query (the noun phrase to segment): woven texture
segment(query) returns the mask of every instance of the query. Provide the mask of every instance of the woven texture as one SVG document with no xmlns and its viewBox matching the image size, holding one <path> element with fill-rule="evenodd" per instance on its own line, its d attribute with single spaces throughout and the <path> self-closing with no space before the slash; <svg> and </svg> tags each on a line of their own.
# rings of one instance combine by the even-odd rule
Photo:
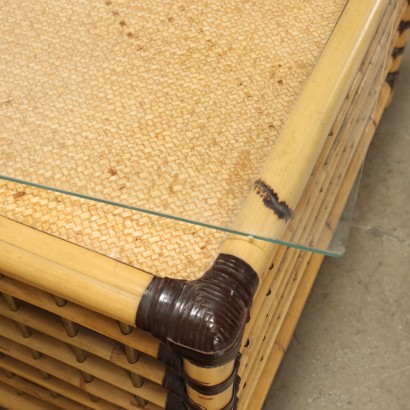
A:
<svg viewBox="0 0 410 410">
<path fill-rule="evenodd" d="M 222 226 L 230 226 L 289 112 L 343 10 L 346 0 L 293 2 L 287 0 L 250 2 L 223 1 L 194 2 L 182 1 L 141 3 L 105 0 L 56 2 L 5 1 L 1 8 L 0 111 L 0 173 L 40 183 Z M 158 275 L 192 277 L 200 275 L 213 259 L 224 237 L 222 233 L 155 217 L 2 182 L 1 214 Z"/>
<path fill-rule="evenodd" d="M 151 215 L 59 194 L 18 184 L 0 181 L 0 214 L 20 222 L 118 260 L 159 276 L 172 276 L 191 279 L 201 276 L 217 256 L 218 249 L 226 234 L 222 232 Z"/>
</svg>

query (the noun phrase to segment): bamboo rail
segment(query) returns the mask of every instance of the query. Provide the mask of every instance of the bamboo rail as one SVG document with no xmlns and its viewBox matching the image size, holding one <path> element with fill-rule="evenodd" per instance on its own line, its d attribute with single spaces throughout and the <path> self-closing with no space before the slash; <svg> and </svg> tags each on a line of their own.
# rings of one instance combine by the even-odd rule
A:
<svg viewBox="0 0 410 410">
<path fill-rule="evenodd" d="M 261 382 L 254 385 L 254 389 L 248 387 L 247 394 L 253 398 L 252 405 L 257 409 L 261 408 L 265 397 L 282 358 L 285 353 L 310 290 L 322 260 L 324 256 L 312 254 L 312 263 L 308 265 L 308 269 L 304 274 L 300 285 L 290 307 L 283 325 L 280 329 L 279 333 L 270 351 L 267 349 L 265 353 L 270 352 L 268 358 L 262 368 L 259 364 L 260 376 L 255 378 Z M 385 83 L 381 89 L 378 103 L 375 114 L 374 120 L 369 122 L 350 166 L 347 174 L 339 191 L 338 197 L 335 201 L 335 205 L 332 209 L 332 214 L 325 226 L 324 230 L 332 230 L 330 220 L 337 221 L 342 211 L 350 191 L 352 182 L 359 171 L 361 162 L 365 155 L 378 123 L 387 104 L 391 90 Z M 240 402 L 240 408 L 244 408 L 243 402 Z M 401 14 L 399 13 L 399 22 Z"/>
</svg>

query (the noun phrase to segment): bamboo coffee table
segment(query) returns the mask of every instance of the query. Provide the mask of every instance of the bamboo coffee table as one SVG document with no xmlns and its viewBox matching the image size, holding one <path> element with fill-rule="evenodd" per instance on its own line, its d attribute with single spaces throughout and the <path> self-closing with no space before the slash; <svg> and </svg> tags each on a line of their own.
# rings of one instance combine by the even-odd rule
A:
<svg viewBox="0 0 410 410">
<path fill-rule="evenodd" d="M 408 33 L 410 17 L 407 1 L 379 0 L 272 1 L 136 2 L 128 0 L 56 1 L 5 1 L 1 8 L 0 79 L 0 389 L 0 405 L 8 409 L 260 409 L 273 378 L 289 342 L 324 255 L 340 253 L 331 241 L 384 108 L 388 105 Z"/>
</svg>

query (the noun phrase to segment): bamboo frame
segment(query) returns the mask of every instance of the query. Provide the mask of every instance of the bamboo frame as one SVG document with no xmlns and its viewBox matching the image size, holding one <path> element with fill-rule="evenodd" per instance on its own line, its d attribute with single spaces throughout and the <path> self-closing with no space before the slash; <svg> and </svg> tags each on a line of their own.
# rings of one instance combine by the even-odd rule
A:
<svg viewBox="0 0 410 410">
<path fill-rule="evenodd" d="M 312 212 L 311 209 L 314 203 L 309 199 L 312 191 L 312 187 L 307 187 L 305 197 L 303 197 L 298 205 L 303 211 L 302 219 L 298 218 L 295 228 L 305 226 L 307 220 Z M 318 168 L 326 161 L 329 163 L 333 163 L 333 159 L 328 157 L 329 151 L 334 148 L 332 145 L 342 125 L 342 121 L 337 119 L 330 134 L 334 137 L 329 137 L 326 143 L 330 147 L 324 147 L 321 156 L 318 160 Z M 245 329 L 244 340 L 248 337 L 248 333 L 247 329 L 253 328 L 254 319 L 259 316 L 259 308 L 261 299 L 256 296 L 253 306 L 253 314 L 250 321 Z M 340 110 L 340 115 L 343 120 L 347 115 L 351 123 L 350 116 L 348 112 L 348 107 L 352 104 L 351 100 L 357 89 L 360 81 L 355 81 L 356 85 L 349 93 L 352 97 L 348 96 L 346 100 L 345 109 Z M 277 266 L 282 259 L 285 248 L 281 247 L 278 250 L 273 263 L 276 267 L 276 271 L 272 271 L 270 275 L 278 279 L 277 273 L 279 269 Z M 265 278 L 258 292 L 264 294 L 268 291 L 269 284 L 272 280 Z M 314 190 L 317 192 L 324 190 L 324 185 L 320 185 Z M 343 131 L 348 134 L 351 133 L 352 125 L 346 130 Z M 311 186 L 319 183 L 314 180 L 310 181 Z M 297 233 L 287 232 L 288 235 L 294 235 Z M 376 38 L 375 43 L 379 45 L 379 39 Z M 275 290 L 271 288 L 271 292 L 275 295 Z M 312 175 L 316 174 L 318 172 L 313 170 Z M 357 73 L 360 78 L 362 73 Z M 316 210 L 319 204 L 315 204 Z M 295 240 L 300 240 L 297 236 Z"/>
<path fill-rule="evenodd" d="M 256 409 L 261 409 L 265 397 L 282 358 L 287 348 L 306 300 L 323 258 L 321 255 L 311 255 L 313 262 L 303 276 L 302 281 L 293 300 L 289 311 L 269 354 L 269 358 L 266 362 L 260 374 L 256 379 L 262 381 L 254 387 L 254 391 L 248 389 L 249 396 L 253 396 L 252 406 Z M 374 121 L 370 121 L 362 138 L 359 146 L 355 153 L 355 158 L 349 168 L 348 173 L 343 180 L 343 184 L 339 191 L 337 200 L 335 200 L 336 207 L 332 207 L 332 215 L 329 220 L 338 220 L 350 191 L 352 182 L 359 171 L 360 165 L 365 155 L 378 123 L 389 98 L 390 90 L 386 83 L 381 89 L 378 104 L 375 113 Z M 328 229 L 328 222 L 325 226 L 325 230 Z"/>
<path fill-rule="evenodd" d="M 388 1 L 349 1 L 337 25 L 298 100 L 272 151 L 265 167 L 260 174 L 261 178 L 276 190 L 280 200 L 285 201 L 292 209 L 297 204 L 332 125 L 341 107 L 358 69 L 388 5 Z M 245 202 L 237 222 L 239 229 L 249 232 L 265 230 L 270 231 L 273 237 L 281 237 L 285 226 L 285 221 L 273 217 L 271 212 L 264 207 L 256 193 L 252 192 Z M 233 238 L 226 241 L 222 248 L 224 252 L 234 254 L 247 260 L 259 274 L 266 270 L 266 264 L 261 264 L 261 260 L 266 261 L 272 247 L 264 243 L 255 246 L 255 241 Z M 299 162 L 302 157 L 304 165 L 290 174 L 291 165 Z M 264 258 L 260 257 L 261 247 L 266 247 Z M 308 147 L 303 141 L 309 141 Z M 252 256 L 256 250 L 256 258 Z M 320 89 L 321 93 L 316 92 Z"/>
<path fill-rule="evenodd" d="M 313 168 L 321 149 L 350 86 L 387 7 L 387 2 L 372 3 L 374 13 L 366 21 L 362 21 L 352 30 L 352 19 L 356 22 L 360 13 L 357 4 L 350 1 L 307 83 L 282 132 L 279 140 L 275 145 L 270 158 L 261 173 L 262 178 L 279 193 L 279 198 L 292 206 L 297 203 L 307 179 Z M 223 244 L 222 251 L 245 259 L 260 276 L 268 269 L 274 245 L 232 236 Z M 279 237 L 285 229 L 285 223 L 279 219 L 273 218 L 260 202 L 257 194 L 251 193 L 244 205 L 242 214 L 238 219 L 239 228 L 252 233 L 252 226 L 258 232 L 258 223 L 268 226 L 274 237 Z M 306 161 L 312 168 L 302 169 L 295 177 L 295 183 L 285 173 L 288 168 L 279 158 L 296 164 L 302 158 L 312 158 Z M 305 147 L 303 143 L 306 139 L 312 141 L 309 152 L 304 151 Z M 195 397 L 195 401 L 201 405 L 205 405 L 205 401 L 197 401 L 201 397 Z M 369 3 L 359 5 L 368 11 Z M 318 96 L 316 89 L 321 89 L 323 93 Z M 335 59 L 334 55 L 338 56 L 342 61 Z M 357 39 L 362 39 L 357 46 Z M 296 186 L 300 187 L 298 192 Z"/>
<path fill-rule="evenodd" d="M 289 282 L 290 278 L 294 275 L 293 271 L 295 268 L 302 269 L 303 259 L 298 258 L 305 253 L 291 249 L 288 249 L 284 257 L 281 258 L 281 263 L 274 272 L 275 281 L 270 286 L 270 298 L 272 299 L 272 303 L 279 303 L 279 297 L 283 292 L 283 287 Z M 244 354 L 242 363 L 246 366 L 247 364 L 248 355 L 251 348 L 253 352 L 259 348 L 253 342 L 253 340 L 261 342 L 263 336 L 258 336 L 256 332 L 260 332 L 260 325 L 256 326 L 253 324 L 251 329 L 247 335 L 249 345 Z M 256 314 L 254 314 L 258 321 L 263 323 L 266 322 L 265 316 L 274 311 L 273 307 L 264 301 L 264 307 Z M 315 212 L 322 207 L 323 209 L 323 203 L 320 201 L 315 201 Z M 329 199 L 326 195 L 326 202 L 328 207 L 331 208 L 329 205 Z M 241 377 L 246 381 L 246 375 L 241 374 Z M 321 183 L 322 189 L 329 189 Z M 311 227 L 308 227 L 307 231 L 311 232 Z M 331 175 L 337 175 L 335 171 Z M 262 293 L 261 297 L 263 298 L 264 294 Z M 344 148 L 341 146 L 340 151 Z M 327 236 L 331 235 L 330 231 Z M 318 224 L 320 227 L 321 223 Z"/>
<path fill-rule="evenodd" d="M 132 331 L 134 336 L 121 333 L 114 319 L 132 326 L 142 297 L 152 279 L 151 275 L 63 241 L 58 241 L 48 235 L 0 217 L 0 228 L 7 236 L 7 240 L 0 240 L 0 265 L 3 273 L 10 277 L 0 280 L 0 290 L 27 301 L 38 300 L 39 305 L 69 320 L 78 321 L 130 347 L 154 357 L 158 356 L 159 341 L 136 329 Z M 280 200 L 285 200 L 292 209 L 303 199 L 302 192 L 307 183 L 307 178 L 318 169 L 320 152 L 332 151 L 331 139 L 326 139 L 333 122 L 333 128 L 343 127 L 342 123 L 337 124 L 336 113 L 350 110 L 348 104 L 344 102 L 349 89 L 358 80 L 356 74 L 390 1 L 355 1 L 349 3 L 327 45 L 272 153 L 271 157 L 260 176 L 278 192 Z M 262 312 L 266 312 L 267 306 L 262 307 L 263 291 L 278 268 L 268 269 L 273 257 L 290 267 L 297 264 L 299 251 L 292 251 L 288 256 L 281 247 L 247 238 L 231 235 L 223 245 L 222 251 L 237 256 L 250 264 L 263 281 L 255 300 Z M 271 216 L 271 211 L 264 208 L 257 194 L 252 192 L 246 202 L 237 222 L 239 227 L 266 225 L 276 234 L 283 235 L 284 229 L 296 230 L 291 221 L 286 228 L 284 221 Z M 184 359 L 184 371 L 193 379 L 203 384 L 215 385 L 226 380 L 233 372 L 233 362 L 211 368 L 199 366 Z M 51 316 L 47 318 L 49 325 L 43 323 L 27 310 L 9 311 L 4 306 L 0 306 L 0 313 L 24 325 L 35 322 L 42 332 L 63 341 L 64 337 L 50 326 L 56 321 Z M 219 409 L 231 401 L 232 387 L 215 396 L 204 396 L 188 386 L 187 391 L 194 402 L 212 409 Z M 147 377 L 160 384 L 166 369 L 159 363 L 151 374 L 139 361 L 137 374 L 150 373 Z M 83 349 L 97 338 L 90 332 L 64 341 Z M 62 358 L 75 367 L 90 371 L 98 367 L 94 358 L 81 364 L 70 359 L 67 352 Z M 286 281 L 276 277 L 275 285 L 280 293 L 299 292 L 300 286 L 296 282 L 290 291 Z M 291 175 L 286 174 L 285 165 L 296 161 L 301 156 L 306 157 L 306 164 Z M 124 369 L 135 370 L 122 352 L 110 360 Z M 94 348 L 96 355 L 107 360 L 106 348 L 119 348 L 108 341 Z M 38 287 L 47 292 L 69 300 L 67 305 L 58 307 L 49 295 L 31 287 Z M 135 388 L 125 376 L 118 376 L 117 386 L 133 392 Z M 253 316 L 245 331 L 246 337 L 259 331 L 253 327 L 255 321 Z M 23 343 L 31 348 L 39 347 L 34 338 L 28 338 Z M 309 137 L 313 142 L 307 151 L 302 141 Z M 318 181 L 318 187 L 331 181 L 322 176 Z M 321 257 L 312 257 L 314 269 L 321 262 Z M 21 290 L 15 279 L 30 285 Z M 293 273 L 282 266 L 284 275 L 288 277 Z M 318 87 L 323 87 L 323 96 L 313 91 Z M 280 305 L 279 312 L 293 309 Z M 340 51 L 339 59 L 335 57 L 334 49 Z M 318 207 L 320 203 L 312 202 L 309 207 Z M 49 339 L 44 335 L 40 339 L 45 342 Z M 276 332 L 281 332 L 282 327 L 276 327 Z M 159 404 L 164 407 L 164 396 Z M 271 158 L 285 158 L 278 161 Z M 101 315 L 109 316 L 113 321 Z M 248 360 L 245 354 L 244 363 Z M 372 13 L 364 13 L 371 9 Z M 310 263 L 304 259 L 304 264 Z"/>
<path fill-rule="evenodd" d="M 91 253 L 76 245 L 63 241 L 57 241 L 50 235 L 34 230 L 0 216 L 0 229 L 5 240 L 0 240 L 0 262 L 3 273 L 27 283 L 34 285 L 54 294 L 82 305 L 103 314 L 134 326 L 135 314 L 143 293 L 152 279 L 151 275 L 99 254 Z"/>
<path fill-rule="evenodd" d="M 311 260 L 302 278 L 299 286 L 284 320 L 284 323 L 279 332 L 269 352 L 268 357 L 257 378 L 260 382 L 255 384 L 253 392 L 251 387 L 247 392 L 252 398 L 252 406 L 256 409 L 261 409 L 269 389 L 289 344 L 304 306 L 324 257 L 319 254 L 312 254 Z M 342 212 L 346 200 L 349 194 L 352 182 L 360 169 L 360 159 L 363 159 L 373 136 L 387 102 L 390 92 L 389 88 L 387 85 L 382 88 L 374 122 L 369 122 L 364 135 L 356 152 L 357 159 L 353 161 L 349 168 L 348 173 L 340 190 L 332 212 L 333 216 L 329 216 L 329 220 L 337 219 Z"/>
</svg>

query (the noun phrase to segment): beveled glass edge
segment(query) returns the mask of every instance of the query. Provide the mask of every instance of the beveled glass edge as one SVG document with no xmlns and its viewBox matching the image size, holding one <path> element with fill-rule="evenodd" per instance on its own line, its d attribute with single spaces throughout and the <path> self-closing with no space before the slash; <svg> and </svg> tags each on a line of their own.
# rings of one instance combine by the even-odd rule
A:
<svg viewBox="0 0 410 410">
<path fill-rule="evenodd" d="M 351 190 L 342 215 L 338 223 L 332 239 L 327 247 L 317 247 L 305 245 L 299 243 L 242 232 L 234 229 L 224 227 L 220 227 L 184 218 L 144 209 L 104 199 L 89 196 L 79 193 L 66 191 L 58 188 L 50 187 L 35 183 L 21 180 L 8 176 L 0 175 L 0 178 L 7 181 L 62 194 L 84 199 L 139 212 L 203 227 L 254 239 L 286 246 L 302 250 L 334 257 L 340 257 L 344 255 L 348 238 L 350 228 L 353 218 L 353 210 L 357 199 L 363 165 Z"/>
<path fill-rule="evenodd" d="M 361 166 L 355 181 L 352 187 L 348 198 L 344 207 L 344 209 L 337 226 L 332 239 L 329 245 L 329 249 L 333 252 L 327 256 L 341 257 L 345 254 L 350 232 L 351 227 L 353 222 L 355 206 L 358 198 L 359 189 L 364 167 L 364 161 Z"/>
</svg>

